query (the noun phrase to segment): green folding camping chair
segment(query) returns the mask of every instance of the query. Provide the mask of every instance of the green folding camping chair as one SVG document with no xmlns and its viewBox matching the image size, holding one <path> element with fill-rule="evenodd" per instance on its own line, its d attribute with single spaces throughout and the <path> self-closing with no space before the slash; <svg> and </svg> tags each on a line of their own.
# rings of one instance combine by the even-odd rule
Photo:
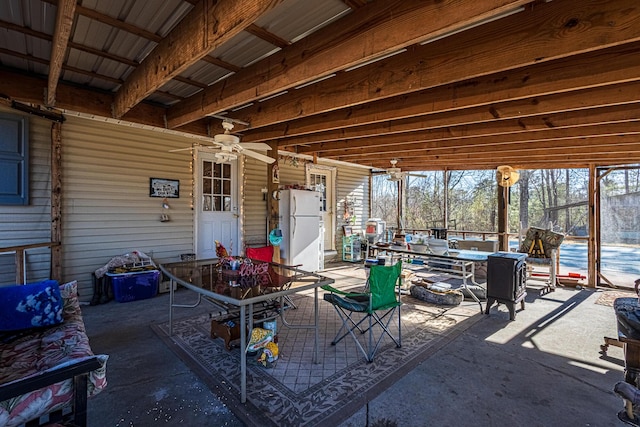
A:
<svg viewBox="0 0 640 427">
<path fill-rule="evenodd" d="M 390 266 L 371 266 L 367 290 L 361 293 L 344 292 L 327 285 L 321 287 L 330 293 L 324 294 L 324 300 L 332 304 L 343 322 L 331 344 L 335 345 L 348 335 L 352 336 L 358 348 L 362 351 L 368 362 L 372 362 L 375 354 L 385 335 L 389 336 L 395 343 L 397 347 L 401 348 L 401 309 L 399 279 L 402 268 L 401 260 L 394 265 Z M 392 334 L 389 327 L 397 310 L 398 331 L 397 338 Z M 356 330 L 361 334 L 367 334 L 365 345 L 362 344 L 354 332 Z M 368 328 L 364 322 L 368 320 Z M 379 333 L 377 339 L 373 336 Z"/>
</svg>

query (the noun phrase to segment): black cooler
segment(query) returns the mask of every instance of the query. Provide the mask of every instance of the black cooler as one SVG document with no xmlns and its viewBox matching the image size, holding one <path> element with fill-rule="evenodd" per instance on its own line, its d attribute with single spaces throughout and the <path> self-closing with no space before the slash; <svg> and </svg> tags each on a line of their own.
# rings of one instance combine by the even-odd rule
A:
<svg viewBox="0 0 640 427">
<path fill-rule="evenodd" d="M 526 295 L 526 254 L 522 253 L 504 252 L 498 252 L 488 256 L 487 271 L 487 301 L 486 314 L 489 314 L 490 308 L 494 302 L 503 303 L 507 306 L 510 314 L 510 320 L 515 320 L 515 306 L 519 301 L 523 310 L 525 304 L 524 299 Z"/>
</svg>

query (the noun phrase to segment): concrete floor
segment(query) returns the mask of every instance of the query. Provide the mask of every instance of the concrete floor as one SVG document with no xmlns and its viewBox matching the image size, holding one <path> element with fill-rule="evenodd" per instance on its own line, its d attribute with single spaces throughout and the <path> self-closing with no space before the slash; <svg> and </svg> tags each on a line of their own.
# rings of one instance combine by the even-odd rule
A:
<svg viewBox="0 0 640 427">
<path fill-rule="evenodd" d="M 342 427 L 443 426 L 610 426 L 621 425 L 616 416 L 623 403 L 612 391 L 614 384 L 623 378 L 623 354 L 621 349 L 611 346 L 606 357 L 599 353 L 603 337 L 616 335 L 615 316 L 611 307 L 594 304 L 604 290 L 558 288 L 555 292 L 541 296 L 536 292 L 530 292 L 526 299 L 526 310 L 517 312 L 516 321 L 509 321 L 507 307 L 494 305 L 490 314 L 467 330 L 345 421 Z M 89 425 L 93 427 L 170 425 L 205 426 L 242 426 L 242 422 L 197 378 L 151 330 L 150 325 L 168 320 L 168 294 L 161 294 L 155 298 L 127 303 L 111 302 L 103 305 L 82 307 L 85 323 L 94 353 L 109 353 L 107 389 L 89 401 Z M 348 277 L 348 269 L 325 272 L 339 281 Z M 178 317 L 207 311 L 205 305 L 195 309 L 178 310 Z M 194 294 L 181 289 L 176 296 L 186 302 L 193 300 Z"/>
</svg>

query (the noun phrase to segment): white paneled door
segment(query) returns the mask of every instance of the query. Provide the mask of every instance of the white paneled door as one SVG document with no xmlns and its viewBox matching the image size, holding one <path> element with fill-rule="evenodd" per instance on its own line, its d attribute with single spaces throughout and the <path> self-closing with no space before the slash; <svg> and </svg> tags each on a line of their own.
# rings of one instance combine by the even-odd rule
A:
<svg viewBox="0 0 640 427">
<path fill-rule="evenodd" d="M 237 161 L 218 163 L 213 153 L 198 151 L 196 157 L 197 167 L 195 172 L 196 192 L 196 252 L 199 259 L 216 257 L 215 240 L 219 241 L 228 251 L 230 255 L 238 255 L 238 196 L 237 173 Z"/>
<path fill-rule="evenodd" d="M 321 219 L 324 225 L 324 244 L 323 246 L 325 250 L 334 250 L 335 232 L 334 222 L 335 190 L 335 176 L 336 172 L 335 168 L 331 168 L 314 166 L 310 166 L 307 170 L 307 185 L 320 193 L 320 213 Z"/>
</svg>

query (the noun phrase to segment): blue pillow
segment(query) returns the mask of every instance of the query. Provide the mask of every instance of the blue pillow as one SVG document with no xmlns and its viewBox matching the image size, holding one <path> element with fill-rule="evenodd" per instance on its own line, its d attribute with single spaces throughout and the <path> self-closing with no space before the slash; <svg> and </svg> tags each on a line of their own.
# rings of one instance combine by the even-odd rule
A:
<svg viewBox="0 0 640 427">
<path fill-rule="evenodd" d="M 52 326 L 63 322 L 63 303 L 57 280 L 48 280 L 36 283 L 24 285 L 0 286 L 0 331 L 15 331 L 25 329 Z"/>
</svg>

